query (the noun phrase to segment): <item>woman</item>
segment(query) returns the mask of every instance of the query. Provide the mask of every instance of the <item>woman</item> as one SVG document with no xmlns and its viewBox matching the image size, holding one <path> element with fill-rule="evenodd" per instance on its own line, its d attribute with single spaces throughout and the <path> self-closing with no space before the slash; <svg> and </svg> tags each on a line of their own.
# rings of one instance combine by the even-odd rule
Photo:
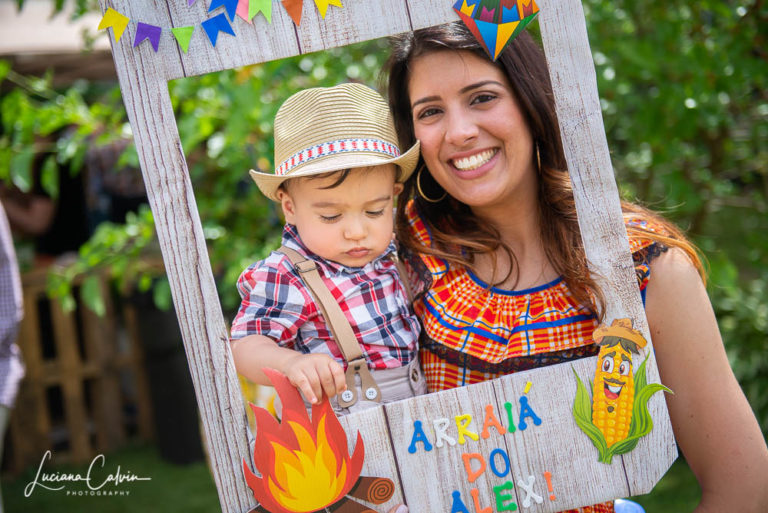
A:
<svg viewBox="0 0 768 513">
<path fill-rule="evenodd" d="M 420 293 L 414 305 L 424 324 L 421 359 L 431 392 L 491 379 L 507 373 L 596 354 L 591 335 L 603 315 L 600 289 L 588 273 L 563 154 L 544 55 L 526 32 L 517 37 L 494 64 L 467 29 L 458 22 L 396 37 L 388 66 L 390 105 L 402 144 L 407 147 L 420 139 L 424 166 L 407 181 L 398 208 L 397 230 L 404 250 L 419 278 Z M 676 438 L 703 490 L 698 511 L 762 511 L 768 500 L 768 451 L 754 416 L 731 371 L 701 276 L 701 264 L 693 247 L 675 227 L 641 207 L 624 204 L 625 218 L 662 381 L 676 393 L 666 398 Z M 614 511 L 611 503 L 595 506 L 594 511 Z M 479 318 L 484 324 L 464 329 Z"/>
</svg>

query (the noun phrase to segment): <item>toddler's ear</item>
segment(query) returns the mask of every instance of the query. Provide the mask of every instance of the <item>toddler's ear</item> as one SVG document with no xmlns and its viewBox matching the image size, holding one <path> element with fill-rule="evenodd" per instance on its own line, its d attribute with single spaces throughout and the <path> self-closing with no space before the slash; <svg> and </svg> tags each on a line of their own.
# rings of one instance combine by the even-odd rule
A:
<svg viewBox="0 0 768 513">
<path fill-rule="evenodd" d="M 396 182 L 394 185 L 394 195 L 396 196 L 400 194 L 403 190 L 404 186 L 402 183 Z"/>
<path fill-rule="evenodd" d="M 277 192 L 277 197 L 280 201 L 283 212 L 286 222 L 290 224 L 294 224 L 295 210 L 295 206 L 293 201 L 289 194 L 281 187 Z"/>
</svg>

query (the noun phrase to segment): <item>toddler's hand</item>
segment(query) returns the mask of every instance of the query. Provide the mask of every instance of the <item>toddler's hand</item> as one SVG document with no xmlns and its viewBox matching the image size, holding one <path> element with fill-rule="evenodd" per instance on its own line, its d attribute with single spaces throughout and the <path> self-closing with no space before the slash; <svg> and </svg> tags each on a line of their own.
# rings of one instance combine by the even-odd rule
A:
<svg viewBox="0 0 768 513">
<path fill-rule="evenodd" d="M 341 365 L 330 356 L 323 354 L 298 354 L 286 362 L 284 373 L 288 378 L 291 384 L 300 390 L 306 399 L 312 404 L 318 403 L 323 393 L 330 398 L 346 390 L 345 376 Z"/>
</svg>

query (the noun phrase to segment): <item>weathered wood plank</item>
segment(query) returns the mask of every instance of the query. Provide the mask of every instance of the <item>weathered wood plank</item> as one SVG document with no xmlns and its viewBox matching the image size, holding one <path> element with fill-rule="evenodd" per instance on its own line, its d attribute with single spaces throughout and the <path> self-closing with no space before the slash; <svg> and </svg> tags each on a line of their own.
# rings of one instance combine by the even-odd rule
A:
<svg viewBox="0 0 768 513">
<path fill-rule="evenodd" d="M 91 456 L 90 434 L 87 419 L 87 411 L 84 393 L 84 375 L 82 363 L 78 348 L 78 334 L 75 322 L 75 313 L 65 313 L 59 301 L 51 301 L 51 311 L 56 354 L 55 365 L 59 374 L 59 384 L 61 388 L 65 420 L 67 428 L 70 447 L 70 453 L 73 461 L 82 462 L 87 461 Z"/>
<path fill-rule="evenodd" d="M 424 28 L 460 19 L 453 9 L 453 2 L 440 0 L 408 0 L 410 18 L 413 30 Z"/>
<path fill-rule="evenodd" d="M 607 320 L 629 316 L 650 343 L 641 353 L 639 361 L 652 351 L 652 343 L 643 306 L 637 286 L 607 144 L 597 88 L 596 76 L 591 54 L 582 7 L 578 0 L 541 0 L 539 17 L 543 44 L 547 57 L 564 148 L 573 185 L 580 226 L 590 267 L 605 295 Z M 671 424 L 663 399 L 657 393 L 648 404 L 654 423 L 655 436 L 660 436 L 666 451 L 662 454 L 650 454 L 650 440 L 641 441 L 637 448 L 625 457 L 625 464 L 629 469 L 630 494 L 647 493 L 660 478 L 677 456 Z M 647 366 L 648 382 L 660 382 L 655 358 L 649 358 Z M 660 460 L 658 468 L 647 465 L 648 459 Z"/>
<path fill-rule="evenodd" d="M 89 308 L 81 308 L 82 323 L 86 357 L 86 364 L 93 365 L 96 375 L 92 382 L 94 428 L 96 432 L 96 448 L 99 453 L 105 453 L 124 444 L 126 433 L 122 420 L 122 402 L 116 354 L 117 350 L 117 335 L 115 327 L 114 307 L 106 276 L 99 275 L 99 289 L 105 305 L 105 312 L 102 318 Z"/>
<path fill-rule="evenodd" d="M 360 475 L 371 477 L 383 477 L 391 479 L 395 485 L 395 491 L 390 500 L 380 505 L 375 505 L 361 501 L 377 511 L 386 511 L 404 501 L 395 458 L 389 437 L 387 424 L 383 408 L 374 408 L 345 416 L 339 419 L 347 434 L 349 445 L 350 455 L 359 431 L 363 439 L 366 458 Z"/>
<path fill-rule="evenodd" d="M 103 12 L 107 7 L 111 7 L 131 20 L 120 40 L 116 45 L 112 33 L 112 29 L 109 29 L 113 55 L 118 66 L 116 48 L 123 49 L 119 65 L 134 71 L 135 75 L 129 78 L 135 80 L 140 79 L 139 75 L 148 74 L 166 81 L 172 78 L 183 76 L 183 71 L 180 63 L 178 46 L 169 31 L 164 31 L 156 54 L 152 48 L 149 42 L 145 41 L 134 49 L 132 45 L 135 37 L 137 22 L 142 22 L 166 28 L 174 27 L 167 7 L 173 2 L 167 2 L 155 0 L 99 0 Z"/>
<path fill-rule="evenodd" d="M 458 435 L 457 416 L 471 415 L 471 422 L 466 429 L 478 435 L 482 429 L 485 405 L 496 403 L 492 382 L 488 382 L 385 405 L 394 449 L 403 480 L 403 488 L 409 508 L 415 512 L 451 511 L 452 491 L 459 491 L 463 502 L 471 509 L 473 502 L 472 490 L 477 489 L 479 504 L 486 506 L 494 502 L 492 486 L 488 484 L 488 475 L 483 475 L 474 483 L 469 482 L 462 457 L 463 453 L 475 453 L 488 455 L 499 445 L 497 433 L 486 439 L 480 437 L 477 441 L 465 435 L 463 444 Z M 416 422 L 420 422 L 431 446 L 429 450 L 424 442 L 413 443 L 414 453 L 410 452 Z M 442 447 L 437 446 L 436 422 L 447 424 L 446 434 L 457 443 L 442 442 Z"/>
<path fill-rule="evenodd" d="M 403 32 L 411 29 L 405 0 L 359 0 L 352 2 L 344 2 L 344 8 L 329 7 L 324 20 L 312 2 L 305 2 L 302 23 L 298 30 L 298 35 L 303 53 L 332 48 Z"/>
<path fill-rule="evenodd" d="M 154 53 L 148 44 L 134 50 L 126 39 L 116 43 L 112 39 L 112 49 L 127 113 L 133 130 L 143 175 L 169 280 L 206 437 L 212 470 L 224 513 L 248 511 L 255 504 L 240 471 L 242 458 L 248 454 L 246 421 L 236 372 L 228 351 L 228 336 L 216 290 L 197 208 L 167 88 L 167 78 L 182 75 L 180 61 Z M 120 12 L 139 12 L 144 20 L 153 19 L 170 27 L 166 6 L 160 7 L 154 2 L 116 1 L 111 4 Z"/>
<path fill-rule="evenodd" d="M 198 75 L 256 63 L 280 59 L 302 53 L 297 41 L 295 29 L 292 21 L 279 2 L 273 2 L 271 23 L 262 15 L 257 15 L 250 24 L 236 15 L 231 25 L 236 37 L 220 32 L 215 49 L 211 44 L 205 32 L 201 26 L 201 22 L 224 10 L 220 9 L 210 14 L 206 13 L 210 2 L 199 1 L 190 7 L 183 2 L 168 2 L 173 27 L 180 27 L 193 25 L 196 27 L 187 53 L 183 53 L 173 38 L 168 38 L 177 49 L 176 60 L 181 59 L 182 73 L 167 78 Z M 314 8 L 314 2 L 305 2 L 305 10 L 308 4 Z"/>
<path fill-rule="evenodd" d="M 529 428 L 505 437 L 519 494 L 521 492 L 519 481 L 528 479 L 529 474 L 535 476 L 534 491 L 544 499 L 542 503 L 532 503 L 530 512 L 554 512 L 597 503 L 628 495 L 626 475 L 620 458 L 614 458 L 611 465 L 598 464 L 598 450 L 576 425 L 572 412 L 573 399 L 576 394 L 576 382 L 572 369 L 578 372 L 583 382 L 588 383 L 594 375 L 596 361 L 594 357 L 515 374 L 495 382 L 500 403 L 505 399 L 513 403 L 515 413 L 520 411 L 519 398 L 524 395 L 542 422 L 540 426 L 530 426 L 531 420 L 526 418 Z M 555 500 L 550 500 L 546 481 L 543 474 L 546 470 L 550 472 Z M 528 380 L 532 383 L 529 392 L 524 394 L 525 387 Z"/>
</svg>

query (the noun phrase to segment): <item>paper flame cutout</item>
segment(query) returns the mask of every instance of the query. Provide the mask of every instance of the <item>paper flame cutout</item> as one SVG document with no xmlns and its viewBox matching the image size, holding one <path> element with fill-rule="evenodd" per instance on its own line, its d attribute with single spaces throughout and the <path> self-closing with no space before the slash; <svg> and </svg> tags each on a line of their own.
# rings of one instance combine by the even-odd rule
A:
<svg viewBox="0 0 768 513">
<path fill-rule="evenodd" d="M 265 373 L 272 382 L 283 405 L 283 415 L 281 424 L 264 409 L 250 405 L 255 417 L 257 430 L 254 452 L 254 463 L 261 477 L 251 472 L 244 458 L 243 466 L 246 482 L 263 508 L 273 513 L 307 513 L 317 511 L 340 500 L 352 489 L 360 476 L 364 459 L 364 446 L 359 431 L 353 452 L 349 454 L 346 435 L 327 400 L 312 406 L 311 421 L 297 389 L 291 385 L 285 376 L 276 371 L 265 369 Z"/>
</svg>

